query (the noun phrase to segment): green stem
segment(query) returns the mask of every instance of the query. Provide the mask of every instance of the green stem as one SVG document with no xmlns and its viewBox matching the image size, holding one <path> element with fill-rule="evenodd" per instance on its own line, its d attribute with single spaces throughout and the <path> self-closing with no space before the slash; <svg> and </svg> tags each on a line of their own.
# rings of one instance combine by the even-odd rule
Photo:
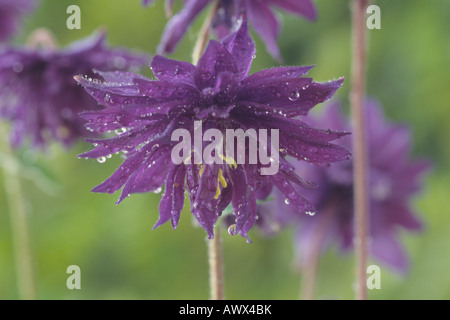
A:
<svg viewBox="0 0 450 320">
<path fill-rule="evenodd" d="M 11 155 L 10 160 L 3 164 L 3 178 L 10 218 L 12 238 L 14 249 L 15 266 L 18 289 L 20 298 L 27 300 L 33 300 L 37 298 L 36 281 L 34 271 L 34 261 L 31 243 L 27 208 L 19 176 L 19 167 L 18 163 L 15 159 L 14 154 L 5 138 L 7 136 L 2 129 L 0 142 L 6 155 Z"/>
<path fill-rule="evenodd" d="M 221 240 L 220 229 L 218 229 L 213 239 L 207 240 L 208 250 L 209 265 L 210 275 L 210 296 L 211 300 L 224 300 L 223 276 L 222 257 L 222 251 Z"/>
<path fill-rule="evenodd" d="M 302 282 L 300 300 L 314 300 L 316 285 L 322 247 L 328 231 L 332 219 L 334 207 L 329 206 L 316 218 L 320 219 L 315 227 L 313 238 L 309 244 L 311 252 L 305 264 L 301 267 L 302 277 Z"/>
</svg>

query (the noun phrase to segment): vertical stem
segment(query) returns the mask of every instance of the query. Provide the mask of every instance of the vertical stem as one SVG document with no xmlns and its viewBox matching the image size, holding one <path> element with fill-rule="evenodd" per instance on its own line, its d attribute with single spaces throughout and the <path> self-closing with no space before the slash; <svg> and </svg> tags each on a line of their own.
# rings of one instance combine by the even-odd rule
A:
<svg viewBox="0 0 450 320">
<path fill-rule="evenodd" d="M 351 81 L 352 86 L 350 100 L 353 124 L 353 152 L 354 174 L 354 200 L 355 222 L 356 278 L 356 300 L 367 300 L 366 278 L 367 250 L 368 216 L 369 214 L 368 197 L 368 188 L 367 183 L 368 179 L 367 164 L 366 135 L 364 125 L 365 123 L 364 100 L 366 80 L 366 38 L 365 11 L 369 0 L 352 0 L 352 21 L 353 37 Z"/>
<path fill-rule="evenodd" d="M 320 219 L 315 228 L 313 238 L 310 244 L 311 253 L 306 260 L 305 264 L 302 267 L 302 284 L 300 298 L 302 300 L 313 300 L 315 295 L 316 284 L 320 258 L 322 246 L 328 231 L 329 226 L 333 215 L 333 207 L 329 206 L 322 212 L 320 217 L 316 219 Z"/>
<path fill-rule="evenodd" d="M 205 20 L 199 32 L 197 40 L 195 44 L 192 56 L 192 60 L 194 65 L 196 64 L 203 53 L 209 40 L 211 24 L 219 8 L 220 2 L 221 1 L 217 0 L 213 3 L 213 6 Z"/>
<path fill-rule="evenodd" d="M 210 292 L 211 300 L 224 300 L 223 285 L 223 279 L 222 256 L 222 251 L 220 230 L 217 231 L 213 239 L 207 240 L 208 246 L 209 267 L 210 271 Z"/>
<path fill-rule="evenodd" d="M 3 174 L 5 193 L 7 200 L 10 217 L 12 237 L 14 249 L 14 254 L 16 273 L 19 295 L 22 299 L 29 300 L 33 300 L 37 298 L 32 249 L 30 238 L 30 234 L 26 207 L 19 176 L 19 167 L 13 156 L 13 153 L 5 138 L 8 135 L 1 134 L 0 138 L 1 142 L 4 142 L 3 149 L 7 155 L 11 155 L 11 160 L 6 163 L 4 167 Z"/>
</svg>

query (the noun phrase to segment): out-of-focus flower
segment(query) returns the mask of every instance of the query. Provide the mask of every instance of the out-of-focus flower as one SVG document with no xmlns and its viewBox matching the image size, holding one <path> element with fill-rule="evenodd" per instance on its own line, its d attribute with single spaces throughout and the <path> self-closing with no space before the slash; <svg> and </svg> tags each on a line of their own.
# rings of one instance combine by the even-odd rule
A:
<svg viewBox="0 0 450 320">
<path fill-rule="evenodd" d="M 89 121 L 88 126 L 91 130 L 119 130 L 118 136 L 110 139 L 88 139 L 97 147 L 79 157 L 104 159 L 109 155 L 124 151 L 125 161 L 110 178 L 92 190 L 96 192 L 113 193 L 123 187 L 119 202 L 132 193 L 141 193 L 160 190 L 165 184 L 165 192 L 160 203 L 160 217 L 155 227 L 171 220 L 173 228 L 177 226 L 184 201 L 185 180 L 190 201 L 192 213 L 211 238 L 214 234 L 214 224 L 225 208 L 231 203 L 234 211 L 235 234 L 239 233 L 248 239 L 247 234 L 257 219 L 256 199 L 264 199 L 274 184 L 300 210 L 314 210 L 293 185 L 311 186 L 293 172 L 293 168 L 284 158 L 288 155 L 319 165 L 326 166 L 349 157 L 349 151 L 330 143 L 347 133 L 312 128 L 295 117 L 305 115 L 317 104 L 329 99 L 342 84 L 343 79 L 322 83 L 315 82 L 310 78 L 302 77 L 313 67 L 279 67 L 248 75 L 255 51 L 254 44 L 248 32 L 247 26 L 244 22 L 237 32 L 219 42 L 212 40 L 196 66 L 186 62 L 172 60 L 161 56 L 155 56 L 150 66 L 157 80 L 151 80 L 132 73 L 100 73 L 105 82 L 93 81 L 80 76 L 76 78 L 96 100 L 108 108 L 101 111 L 84 113 L 83 117 Z M 199 120 L 202 125 L 201 135 L 210 129 L 215 129 L 225 137 L 227 129 L 235 130 L 239 129 L 256 132 L 260 129 L 279 131 L 279 143 L 280 152 L 279 171 L 272 175 L 261 175 L 263 165 L 260 158 L 254 165 L 247 161 L 242 164 L 228 153 L 214 155 L 226 159 L 226 163 L 192 163 L 191 149 L 185 162 L 176 165 L 172 160 L 171 153 L 180 140 L 172 141 L 172 133 L 177 129 L 183 129 L 191 136 L 195 136 L 195 123 Z M 249 156 L 247 143 L 244 155 Z M 279 151 L 269 147 L 268 151 Z"/>
<path fill-rule="evenodd" d="M 422 224 L 414 214 L 410 205 L 412 198 L 421 188 L 423 174 L 429 167 L 429 162 L 422 160 L 410 160 L 411 142 L 410 132 L 406 126 L 386 122 L 382 109 L 373 99 L 366 101 L 369 163 L 370 207 L 370 251 L 373 256 L 398 271 L 403 272 L 407 270 L 408 264 L 407 256 L 398 239 L 400 229 L 414 231 L 421 230 Z M 342 161 L 325 170 L 300 163 L 296 163 L 296 173 L 318 183 L 318 189 L 313 191 L 306 190 L 304 194 L 317 208 L 317 214 L 313 216 L 303 214 L 294 207 L 284 204 L 284 195 L 277 195 L 275 204 L 265 203 L 260 207 L 261 224 L 264 229 L 270 229 L 271 222 L 281 226 L 298 223 L 295 242 L 299 261 L 301 265 L 307 264 L 313 253 L 318 247 L 316 242 L 320 240 L 319 250 L 323 250 L 332 244 L 338 244 L 343 251 L 353 248 L 354 231 L 353 194 L 353 170 L 351 161 Z M 310 124 L 323 126 L 339 130 L 350 130 L 350 125 L 343 116 L 339 104 L 335 103 L 328 106 L 324 114 L 314 119 Z M 351 137 L 345 137 L 339 141 L 339 145 L 351 150 Z"/>
<path fill-rule="evenodd" d="M 87 136 L 87 131 L 84 126 L 85 121 L 78 116 L 80 112 L 88 110 L 96 110 L 100 108 L 73 79 L 74 75 L 82 73 L 94 77 L 93 69 L 105 71 L 136 69 L 148 63 L 149 57 L 131 53 L 124 49 L 110 49 L 105 44 L 105 33 L 101 32 L 75 43 L 62 50 L 58 50 L 39 48 L 25 48 L 5 47 L 0 50 L 0 117 L 12 121 L 11 144 L 16 147 L 23 143 L 25 137 L 29 139 L 34 147 L 45 147 L 48 142 L 53 139 L 69 147 L 77 138 Z"/>
<path fill-rule="evenodd" d="M 35 5 L 35 0 L 0 0 L 0 43 L 7 40 L 16 33 L 20 25 L 22 18 L 22 16 L 32 11 Z"/>
<path fill-rule="evenodd" d="M 277 39 L 280 32 L 280 24 L 273 9 L 278 8 L 295 15 L 301 16 L 309 20 L 315 20 L 317 15 L 315 7 L 312 0 L 219 0 L 216 14 L 213 20 L 212 27 L 218 37 L 221 39 L 235 31 L 239 25 L 239 20 L 242 14 L 246 15 L 254 29 L 264 42 L 269 53 L 278 60 L 282 60 L 277 43 Z M 199 14 L 211 3 L 215 3 L 217 0 L 185 0 L 183 9 L 177 14 L 171 18 L 167 25 L 163 34 L 159 48 L 159 53 L 163 54 L 172 53 L 178 43 Z M 166 7 L 171 8 L 173 1 L 166 1 Z M 144 0 L 143 4 L 148 5 L 154 1 Z"/>
</svg>

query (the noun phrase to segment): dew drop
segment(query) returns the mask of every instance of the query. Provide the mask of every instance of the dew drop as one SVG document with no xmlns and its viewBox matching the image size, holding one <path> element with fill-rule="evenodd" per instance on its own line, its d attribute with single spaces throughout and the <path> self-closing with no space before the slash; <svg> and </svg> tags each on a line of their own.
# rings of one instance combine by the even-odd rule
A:
<svg viewBox="0 0 450 320">
<path fill-rule="evenodd" d="M 161 187 L 158 188 L 153 191 L 153 193 L 157 194 L 161 193 L 162 189 Z"/>
<path fill-rule="evenodd" d="M 102 157 L 97 158 L 97 161 L 100 163 L 105 163 L 106 161 L 106 157 L 102 156 Z"/>
<path fill-rule="evenodd" d="M 207 80 L 211 79 L 212 75 L 210 72 L 204 72 L 205 73 L 202 73 L 201 77 L 203 78 L 201 79 Z"/>
<path fill-rule="evenodd" d="M 291 93 L 289 97 L 290 102 L 291 101 L 295 101 L 299 100 L 300 96 L 300 92 L 299 91 L 295 91 Z"/>
<path fill-rule="evenodd" d="M 236 234 L 236 225 L 234 224 L 230 225 L 228 228 L 228 232 L 231 236 L 235 236 Z"/>
<path fill-rule="evenodd" d="M 116 129 L 115 132 L 118 136 L 119 135 L 124 133 L 128 130 L 127 129 L 123 127 L 124 128 Z"/>
<path fill-rule="evenodd" d="M 284 204 L 288 204 L 286 205 L 290 204 L 290 201 L 287 197 L 284 202 L 286 203 Z"/>
<path fill-rule="evenodd" d="M 314 216 L 316 213 L 317 212 L 311 211 L 307 211 L 304 213 L 310 216 Z"/>
</svg>

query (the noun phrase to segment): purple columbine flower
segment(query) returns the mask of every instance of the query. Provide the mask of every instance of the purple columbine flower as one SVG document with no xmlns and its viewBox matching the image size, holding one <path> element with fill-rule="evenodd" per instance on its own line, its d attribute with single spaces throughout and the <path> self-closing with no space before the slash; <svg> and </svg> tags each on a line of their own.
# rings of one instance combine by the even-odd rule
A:
<svg viewBox="0 0 450 320">
<path fill-rule="evenodd" d="M 311 0 L 220 0 L 218 9 L 213 21 L 212 26 L 217 36 L 221 39 L 238 29 L 241 14 L 245 14 L 256 32 L 264 42 L 270 54 L 277 59 L 281 61 L 281 57 L 277 43 L 277 39 L 280 32 L 280 24 L 273 9 L 278 8 L 295 15 L 301 16 L 309 20 L 315 20 L 317 15 L 315 6 Z M 159 53 L 162 54 L 172 53 L 190 25 L 191 25 L 199 14 L 211 3 L 215 2 L 215 0 L 185 0 L 183 9 L 177 14 L 171 18 L 164 31 L 159 48 Z M 171 8 L 173 1 L 168 0 L 165 5 Z M 144 5 L 148 5 L 154 1 L 143 0 Z"/>
<path fill-rule="evenodd" d="M 97 147 L 79 157 L 104 159 L 109 155 L 124 151 L 125 160 L 112 176 L 92 191 L 112 194 L 123 187 L 118 203 L 132 193 L 157 192 L 165 185 L 165 191 L 159 206 L 160 217 L 155 227 L 171 220 L 173 228 L 177 227 L 184 202 L 185 184 L 190 200 L 192 213 L 211 238 L 214 234 L 214 225 L 224 209 L 231 203 L 234 211 L 235 232 L 245 237 L 257 218 L 256 199 L 265 199 L 273 184 L 302 210 L 313 210 L 312 206 L 294 189 L 294 185 L 311 186 L 293 172 L 293 168 L 284 158 L 288 155 L 319 165 L 325 166 L 349 157 L 349 152 L 329 142 L 347 134 L 328 130 L 321 130 L 310 127 L 295 117 L 305 115 L 317 104 L 329 99 L 343 83 L 343 79 L 322 83 L 315 82 L 310 78 L 302 77 L 313 67 L 279 67 L 248 75 L 255 51 L 254 44 L 248 32 L 247 26 L 244 22 L 239 30 L 220 42 L 211 39 L 205 52 L 196 65 L 159 56 L 153 58 L 150 66 L 157 80 L 151 80 L 132 73 L 100 73 L 105 82 L 92 81 L 80 76 L 76 78 L 97 101 L 107 107 L 103 111 L 83 113 L 91 130 L 102 131 L 118 130 L 118 136 L 108 139 L 87 139 Z M 172 133 L 177 129 L 183 129 L 195 136 L 195 121 L 201 121 L 203 133 L 212 128 L 224 133 L 228 129 L 279 130 L 279 147 L 281 151 L 278 174 L 261 176 L 262 163 L 252 164 L 233 164 L 226 163 L 196 164 L 189 161 L 177 165 L 172 161 L 171 152 L 178 142 L 172 141 Z"/>
<path fill-rule="evenodd" d="M 93 68 L 104 71 L 121 70 L 127 70 L 132 67 L 141 67 L 149 61 L 148 56 L 133 54 L 123 49 L 110 49 L 105 44 L 105 33 L 101 32 L 75 43 L 63 50 L 5 47 L 0 50 L 0 117 L 12 121 L 11 144 L 17 148 L 25 138 L 29 138 L 34 147 L 45 147 L 49 140 L 53 139 L 69 147 L 78 137 L 85 137 L 88 133 L 84 125 L 85 121 L 78 116 L 80 112 L 88 110 L 96 110 L 100 108 L 73 79 L 74 75 L 81 73 L 94 77 Z"/>
<path fill-rule="evenodd" d="M 0 0 L 0 43 L 5 41 L 9 39 L 12 35 L 16 33 L 19 27 L 23 15 L 28 13 L 32 11 L 35 4 L 35 0 Z"/>
<path fill-rule="evenodd" d="M 410 159 L 411 138 L 409 129 L 402 125 L 387 123 L 382 112 L 382 108 L 373 100 L 367 100 L 365 107 L 367 111 L 367 126 L 369 161 L 370 209 L 370 250 L 372 255 L 397 271 L 406 272 L 408 265 L 408 258 L 397 237 L 400 229 L 415 231 L 421 230 L 422 224 L 414 214 L 410 204 L 413 195 L 420 191 L 422 174 L 430 167 L 427 161 Z M 313 256 L 316 249 L 323 250 L 334 243 L 338 245 L 343 251 L 347 251 L 353 247 L 354 232 L 353 227 L 354 216 L 353 209 L 353 174 L 352 161 L 344 161 L 335 164 L 327 170 L 298 163 L 296 165 L 296 173 L 318 183 L 318 189 L 313 191 L 306 190 L 304 194 L 317 208 L 317 214 L 313 216 L 303 214 L 294 207 L 286 204 L 283 195 L 277 194 L 275 203 L 265 203 L 259 208 L 262 227 L 267 230 L 274 221 L 281 226 L 285 226 L 293 222 L 298 223 L 295 242 L 299 264 L 304 265 Z M 335 103 L 328 106 L 326 112 L 310 124 L 328 127 L 338 130 L 348 130 L 350 125 L 343 116 L 339 104 Z M 345 137 L 339 141 L 339 145 L 351 150 L 351 137 Z M 321 241 L 318 247 L 316 241 Z"/>
</svg>

